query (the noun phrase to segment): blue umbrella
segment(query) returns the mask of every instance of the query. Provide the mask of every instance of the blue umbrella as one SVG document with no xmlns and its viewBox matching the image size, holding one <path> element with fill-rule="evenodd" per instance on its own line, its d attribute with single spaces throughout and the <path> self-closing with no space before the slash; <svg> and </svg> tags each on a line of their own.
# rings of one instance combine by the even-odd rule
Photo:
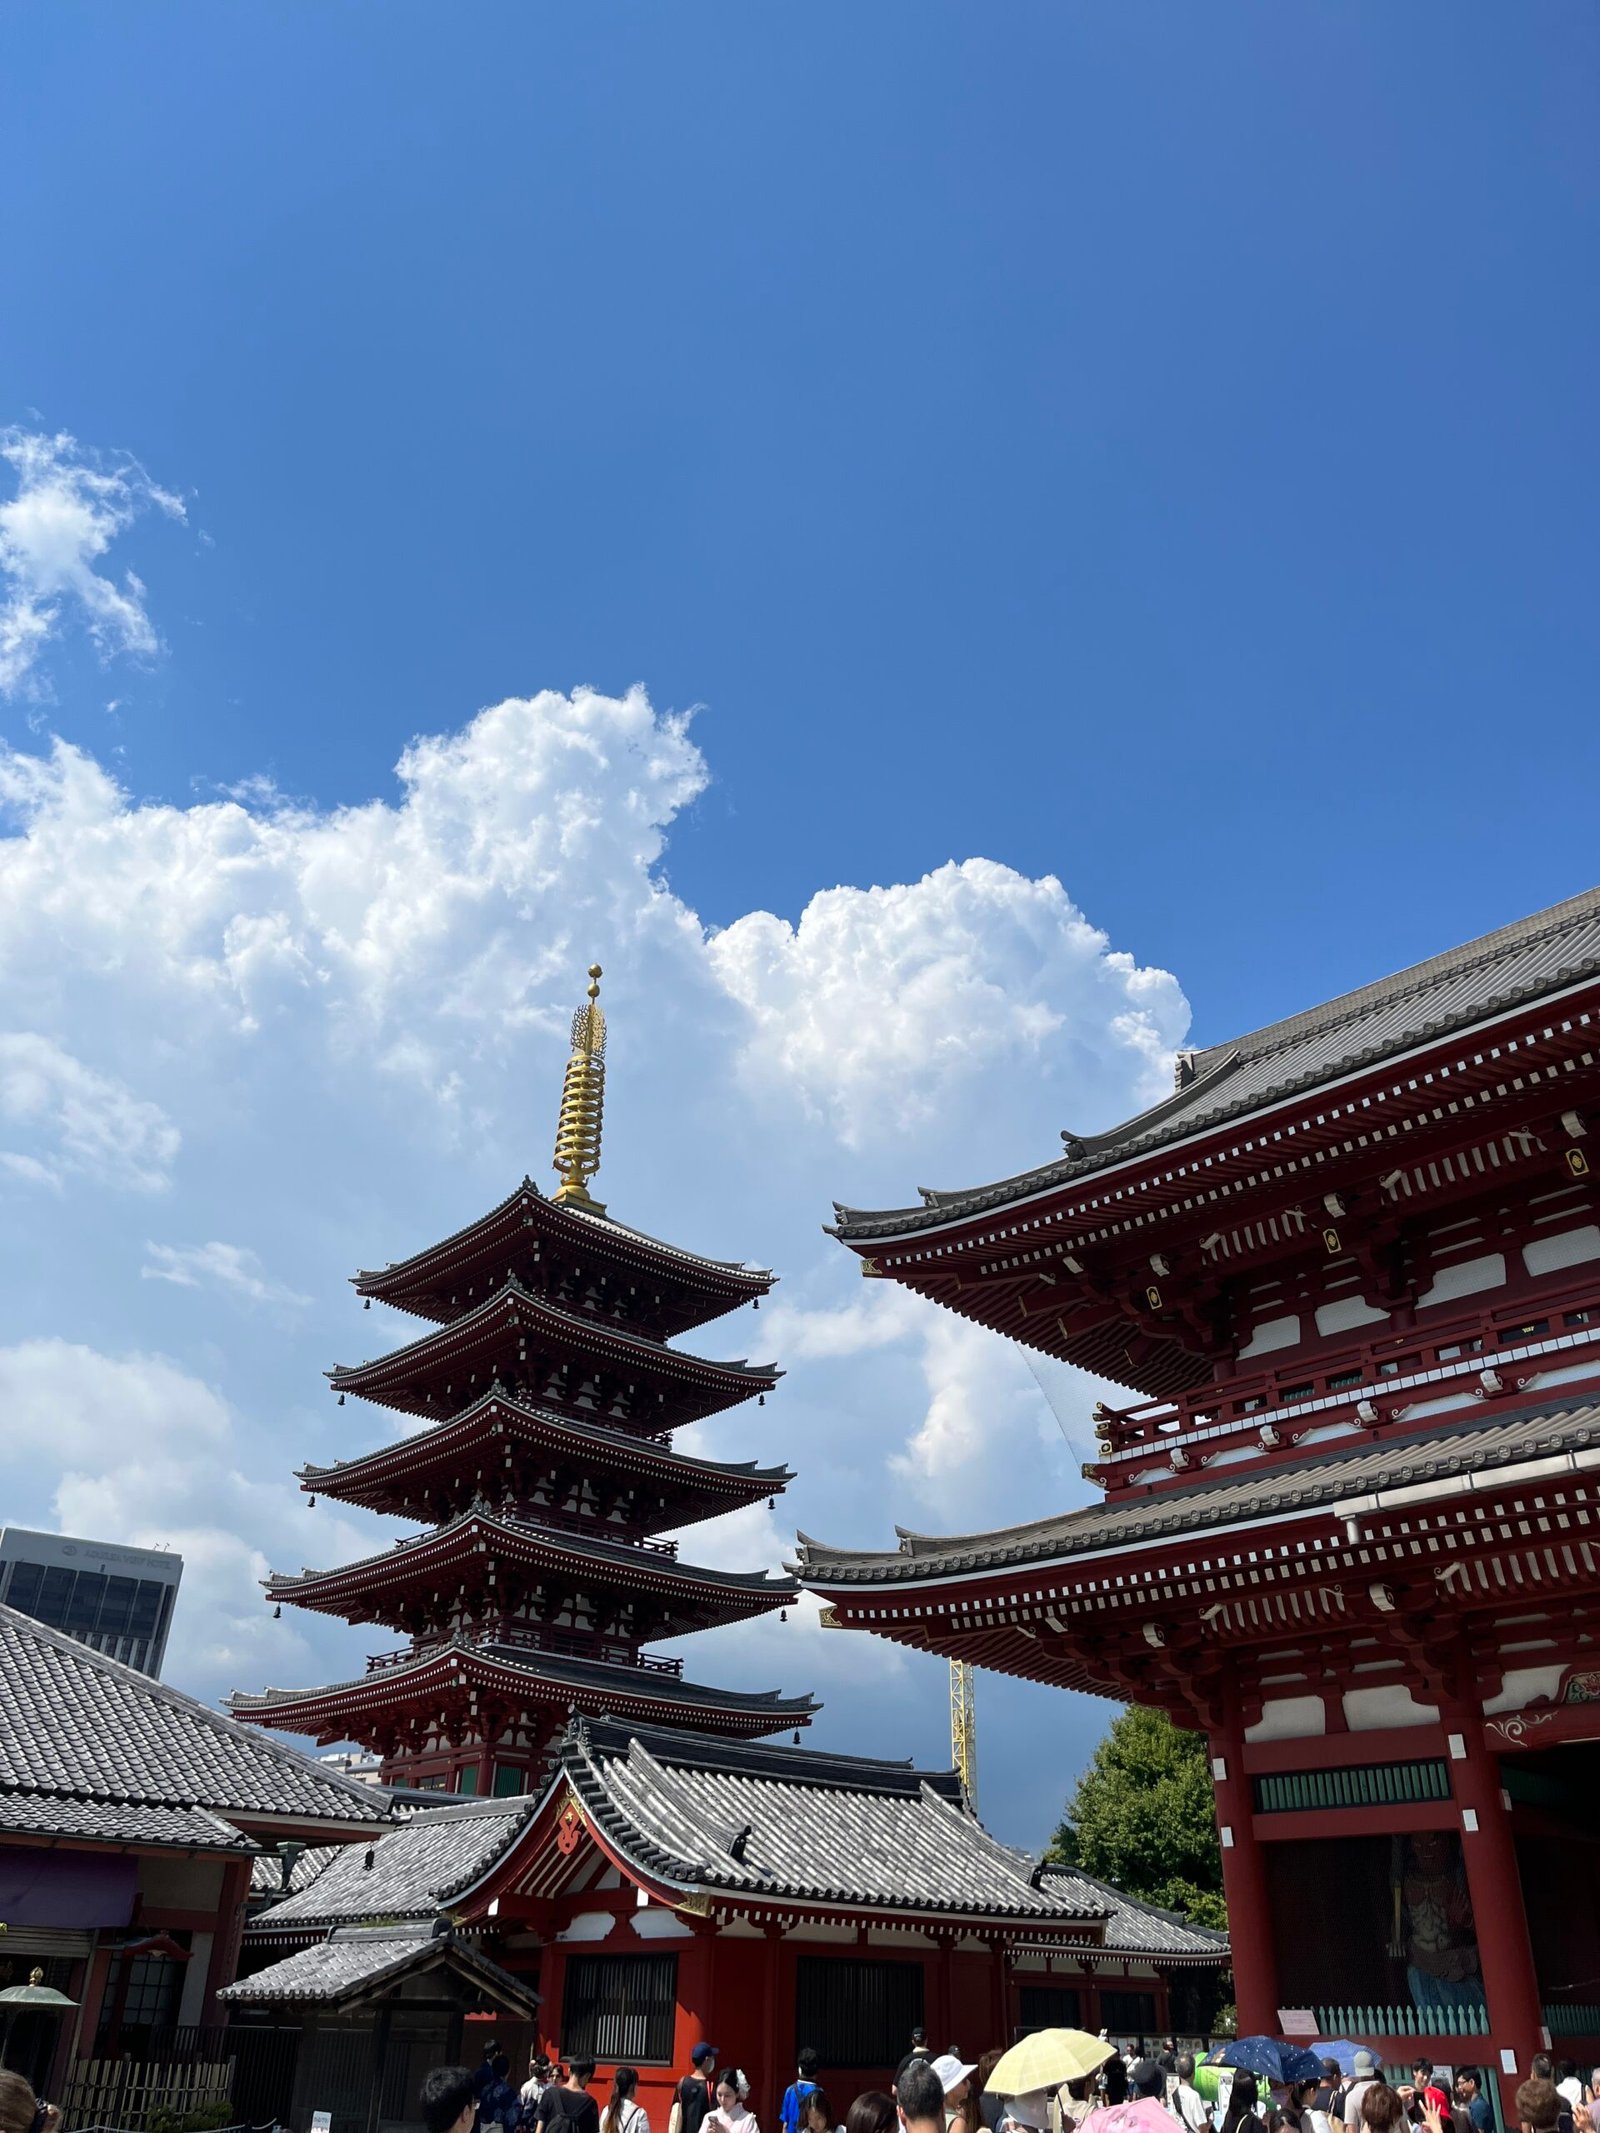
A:
<svg viewBox="0 0 1600 2133">
<path fill-rule="evenodd" d="M 1319 2041 L 1314 2049 L 1318 2059 L 1332 2059 L 1337 2062 L 1342 2074 L 1348 2076 L 1354 2074 L 1354 2058 L 1357 2050 L 1368 2050 L 1378 2066 L 1383 2064 L 1382 2054 L 1371 2051 L 1370 2047 L 1358 2045 L 1348 2040 Z"/>
<path fill-rule="evenodd" d="M 1301 2046 L 1263 2035 L 1234 2038 L 1210 2056 L 1210 2064 L 1249 2071 L 1274 2085 L 1284 2085 L 1297 2080 L 1322 2078 L 1322 2068 L 1317 2054 Z"/>
</svg>

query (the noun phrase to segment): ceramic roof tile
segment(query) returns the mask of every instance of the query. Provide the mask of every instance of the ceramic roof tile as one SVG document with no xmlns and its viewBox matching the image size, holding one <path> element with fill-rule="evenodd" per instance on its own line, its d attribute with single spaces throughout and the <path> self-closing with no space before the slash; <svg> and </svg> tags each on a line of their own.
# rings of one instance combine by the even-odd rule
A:
<svg viewBox="0 0 1600 2133">
<path fill-rule="evenodd" d="M 1228 1951 L 1228 1936 L 1192 1923 L 1180 1913 L 1151 1905 L 1129 1896 L 1112 1885 L 1077 1869 L 1040 1866 L 1035 1877 L 1041 1890 L 1069 1903 L 1100 1900 L 1110 1909 L 1102 1937 L 1104 1946 L 1125 1954 L 1224 1960 Z"/>
<path fill-rule="evenodd" d="M 510 2011 L 532 2013 L 541 1997 L 524 1982 L 513 1977 L 466 1942 L 434 1932 L 431 1922 L 418 1925 L 341 1931 L 305 1947 L 223 1990 L 218 1997 L 233 2004 L 260 2005 L 283 2003 L 337 2005 L 357 1995 L 364 1998 L 416 1971 L 447 1966 Z"/>
<path fill-rule="evenodd" d="M 208 1810 L 227 1819 L 296 1818 L 357 1827 L 383 1821 L 389 1803 L 349 1778 L 325 1771 L 305 1756 L 8 1608 L 0 1607 L 0 1704 L 8 1721 L 0 1731 L 0 1829 L 52 1826 L 71 1834 L 67 1802 L 86 1803 L 77 1834 L 95 1834 L 87 1825 L 108 1808 L 138 1807 L 141 1828 L 148 1809 Z"/>
<path fill-rule="evenodd" d="M 1105 1551 L 1163 1536 L 1179 1536 L 1346 1499 L 1354 1494 L 1466 1476 L 1492 1477 L 1494 1469 L 1533 1458 L 1586 1451 L 1600 1443 L 1600 1405 L 1550 1406 L 1461 1424 L 1436 1433 L 1411 1432 L 1378 1445 L 1362 1443 L 1227 1479 L 1221 1477 L 1185 1487 L 1161 1487 L 1032 1523 L 983 1533 L 938 1537 L 903 1533 L 897 1552 L 838 1549 L 803 1534 L 798 1537 L 798 1574 L 816 1586 L 904 1584 L 961 1573 L 977 1573 Z"/>
<path fill-rule="evenodd" d="M 538 1799 L 529 1795 L 421 1811 L 373 1844 L 343 1846 L 305 1888 L 270 1906 L 253 1924 L 252 1930 L 273 1932 L 357 1922 L 368 1918 L 429 1917 L 472 1885 L 510 1846 L 536 1809 Z"/>
<path fill-rule="evenodd" d="M 1375 983 L 1234 1040 L 1186 1055 L 1188 1078 L 1174 1095 L 1102 1135 L 1066 1136 L 1066 1157 L 991 1184 L 955 1191 L 925 1191 L 920 1207 L 882 1210 L 839 1207 L 837 1234 L 855 1240 L 909 1233 L 992 1209 L 1092 1174 L 1114 1162 L 1195 1134 L 1290 1095 L 1600 973 L 1600 889 L 1595 889 Z"/>
<path fill-rule="evenodd" d="M 954 1774 L 745 1745 L 709 1744 L 694 1736 L 574 1719 L 563 1750 L 563 1766 L 581 1798 L 613 1844 L 648 1874 L 690 1887 L 1022 1920 L 1100 1919 L 1107 1906 L 1044 1895 L 1032 1885 L 1027 1869 L 962 1807 Z"/>
</svg>

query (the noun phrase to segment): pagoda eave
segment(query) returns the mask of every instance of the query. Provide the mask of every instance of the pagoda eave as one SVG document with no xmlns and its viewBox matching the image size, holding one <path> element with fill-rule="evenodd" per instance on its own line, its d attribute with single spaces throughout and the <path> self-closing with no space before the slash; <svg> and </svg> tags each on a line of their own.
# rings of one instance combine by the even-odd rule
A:
<svg viewBox="0 0 1600 2133">
<path fill-rule="evenodd" d="M 526 1176 L 514 1192 L 474 1223 L 416 1254 L 382 1269 L 361 1270 L 352 1280 L 358 1294 L 440 1323 L 457 1315 L 456 1296 L 491 1269 L 502 1274 L 512 1255 L 527 1251 L 529 1236 L 613 1267 L 623 1276 L 661 1284 L 652 1297 L 661 1324 L 674 1334 L 688 1331 L 768 1294 L 776 1278 L 769 1270 L 699 1257 L 621 1224 L 552 1199 Z"/>
<path fill-rule="evenodd" d="M 667 1531 L 783 1492 L 794 1477 L 789 1467 L 700 1460 L 649 1438 L 532 1406 L 497 1390 L 450 1418 L 350 1460 L 297 1470 L 301 1490 L 401 1518 L 428 1515 L 432 1501 L 480 1492 L 511 1470 L 519 1480 L 540 1460 L 633 1478 L 659 1491 L 662 1507 L 629 1522 L 646 1534 Z"/>
<path fill-rule="evenodd" d="M 752 1741 L 777 1731 L 807 1725 L 819 1707 L 811 1697 L 788 1698 L 777 1692 L 741 1693 L 699 1686 L 663 1672 L 591 1662 L 515 1657 L 454 1642 L 400 1664 L 375 1666 L 362 1678 L 301 1691 L 272 1689 L 256 1694 L 235 1693 L 226 1703 L 233 1717 L 329 1745 L 349 1740 L 377 1747 L 392 1730 L 398 1717 L 422 1706 L 447 1718 L 455 1707 L 492 1694 L 512 1708 L 547 1711 L 553 1719 L 573 1712 L 660 1724 L 683 1724 L 690 1714 L 697 1729 Z"/>
<path fill-rule="evenodd" d="M 384 1553 L 330 1569 L 271 1575 L 263 1582 L 267 1597 L 353 1621 L 373 1621 L 404 1629 L 408 1610 L 428 1612 L 435 1594 L 469 1592 L 488 1605 L 505 1592 L 519 1572 L 534 1580 L 557 1576 L 576 1592 L 606 1591 L 639 1598 L 653 1606 L 661 1619 L 651 1634 L 660 1635 L 747 1618 L 793 1602 L 800 1589 L 792 1579 L 761 1573 L 726 1572 L 682 1564 L 660 1545 L 635 1545 L 484 1513 L 469 1513 L 432 1533 L 398 1544 Z"/>
<path fill-rule="evenodd" d="M 573 1402 L 582 1401 L 582 1388 L 599 1372 L 614 1381 L 614 1391 L 587 1395 L 591 1413 L 605 1400 L 627 1402 L 614 1419 L 656 1429 L 692 1422 L 774 1388 L 782 1374 L 774 1367 L 702 1359 L 653 1339 L 564 1310 L 509 1280 L 479 1306 L 388 1355 L 327 1372 L 331 1389 L 425 1416 L 438 1409 L 452 1415 L 497 1382 L 512 1386 L 541 1365 L 526 1355 L 531 1342 L 545 1366 L 585 1372 Z"/>
</svg>

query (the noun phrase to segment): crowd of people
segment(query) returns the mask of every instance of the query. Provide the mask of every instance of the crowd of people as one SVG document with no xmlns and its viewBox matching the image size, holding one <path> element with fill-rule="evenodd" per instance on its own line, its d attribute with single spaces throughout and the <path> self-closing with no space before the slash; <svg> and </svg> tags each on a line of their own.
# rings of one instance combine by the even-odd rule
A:
<svg viewBox="0 0 1600 2133">
<path fill-rule="evenodd" d="M 1209 2099 L 1198 2086 L 1196 2058 L 1169 2039 L 1153 2053 L 1140 2041 L 1126 2052 L 1113 2051 L 1096 2073 L 1049 2091 L 1001 2096 L 989 2084 L 1000 2048 L 969 2062 L 955 2048 L 937 2055 L 917 2028 L 888 2088 L 861 2091 L 842 2112 L 818 2080 L 819 2054 L 803 2048 L 766 2133 L 1164 2133 L 1368 2133 L 1495 2133 L 1487 2076 L 1477 2068 L 1456 2068 L 1445 2087 L 1425 2055 L 1415 2058 L 1407 2079 L 1390 2082 L 1372 2054 L 1357 2050 L 1348 2074 L 1334 2058 L 1322 2060 L 1320 2075 L 1274 2086 L 1245 2070 L 1233 2071 Z M 607 2095 L 594 2094 L 595 2063 L 579 2057 L 563 2068 L 536 2055 L 520 2088 L 512 2086 L 507 2058 L 491 2044 L 477 2073 L 464 2068 L 437 2069 L 424 2084 L 423 2111 L 428 2133 L 763 2133 L 745 2072 L 702 2041 L 674 2088 L 667 2125 L 654 2128 L 638 2097 L 639 2071 L 625 2065 L 614 2070 Z M 1600 2067 L 1583 2076 L 1573 2063 L 1540 2054 L 1515 2096 L 1521 2133 L 1600 2133 Z"/>
</svg>

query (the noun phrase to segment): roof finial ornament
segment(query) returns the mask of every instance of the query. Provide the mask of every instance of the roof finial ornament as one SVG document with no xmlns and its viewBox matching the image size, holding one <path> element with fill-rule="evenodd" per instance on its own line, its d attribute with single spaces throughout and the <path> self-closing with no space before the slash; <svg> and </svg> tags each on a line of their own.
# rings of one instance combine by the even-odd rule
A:
<svg viewBox="0 0 1600 2133">
<path fill-rule="evenodd" d="M 555 1202 L 574 1206 L 592 1214 L 603 1215 L 606 1208 L 590 1196 L 588 1182 L 600 1168 L 606 1033 L 605 1015 L 598 1004 L 600 965 L 589 966 L 588 1004 L 574 1014 L 571 1032 L 571 1054 L 565 1072 L 553 1162 L 561 1181 L 554 1195 Z"/>
</svg>

